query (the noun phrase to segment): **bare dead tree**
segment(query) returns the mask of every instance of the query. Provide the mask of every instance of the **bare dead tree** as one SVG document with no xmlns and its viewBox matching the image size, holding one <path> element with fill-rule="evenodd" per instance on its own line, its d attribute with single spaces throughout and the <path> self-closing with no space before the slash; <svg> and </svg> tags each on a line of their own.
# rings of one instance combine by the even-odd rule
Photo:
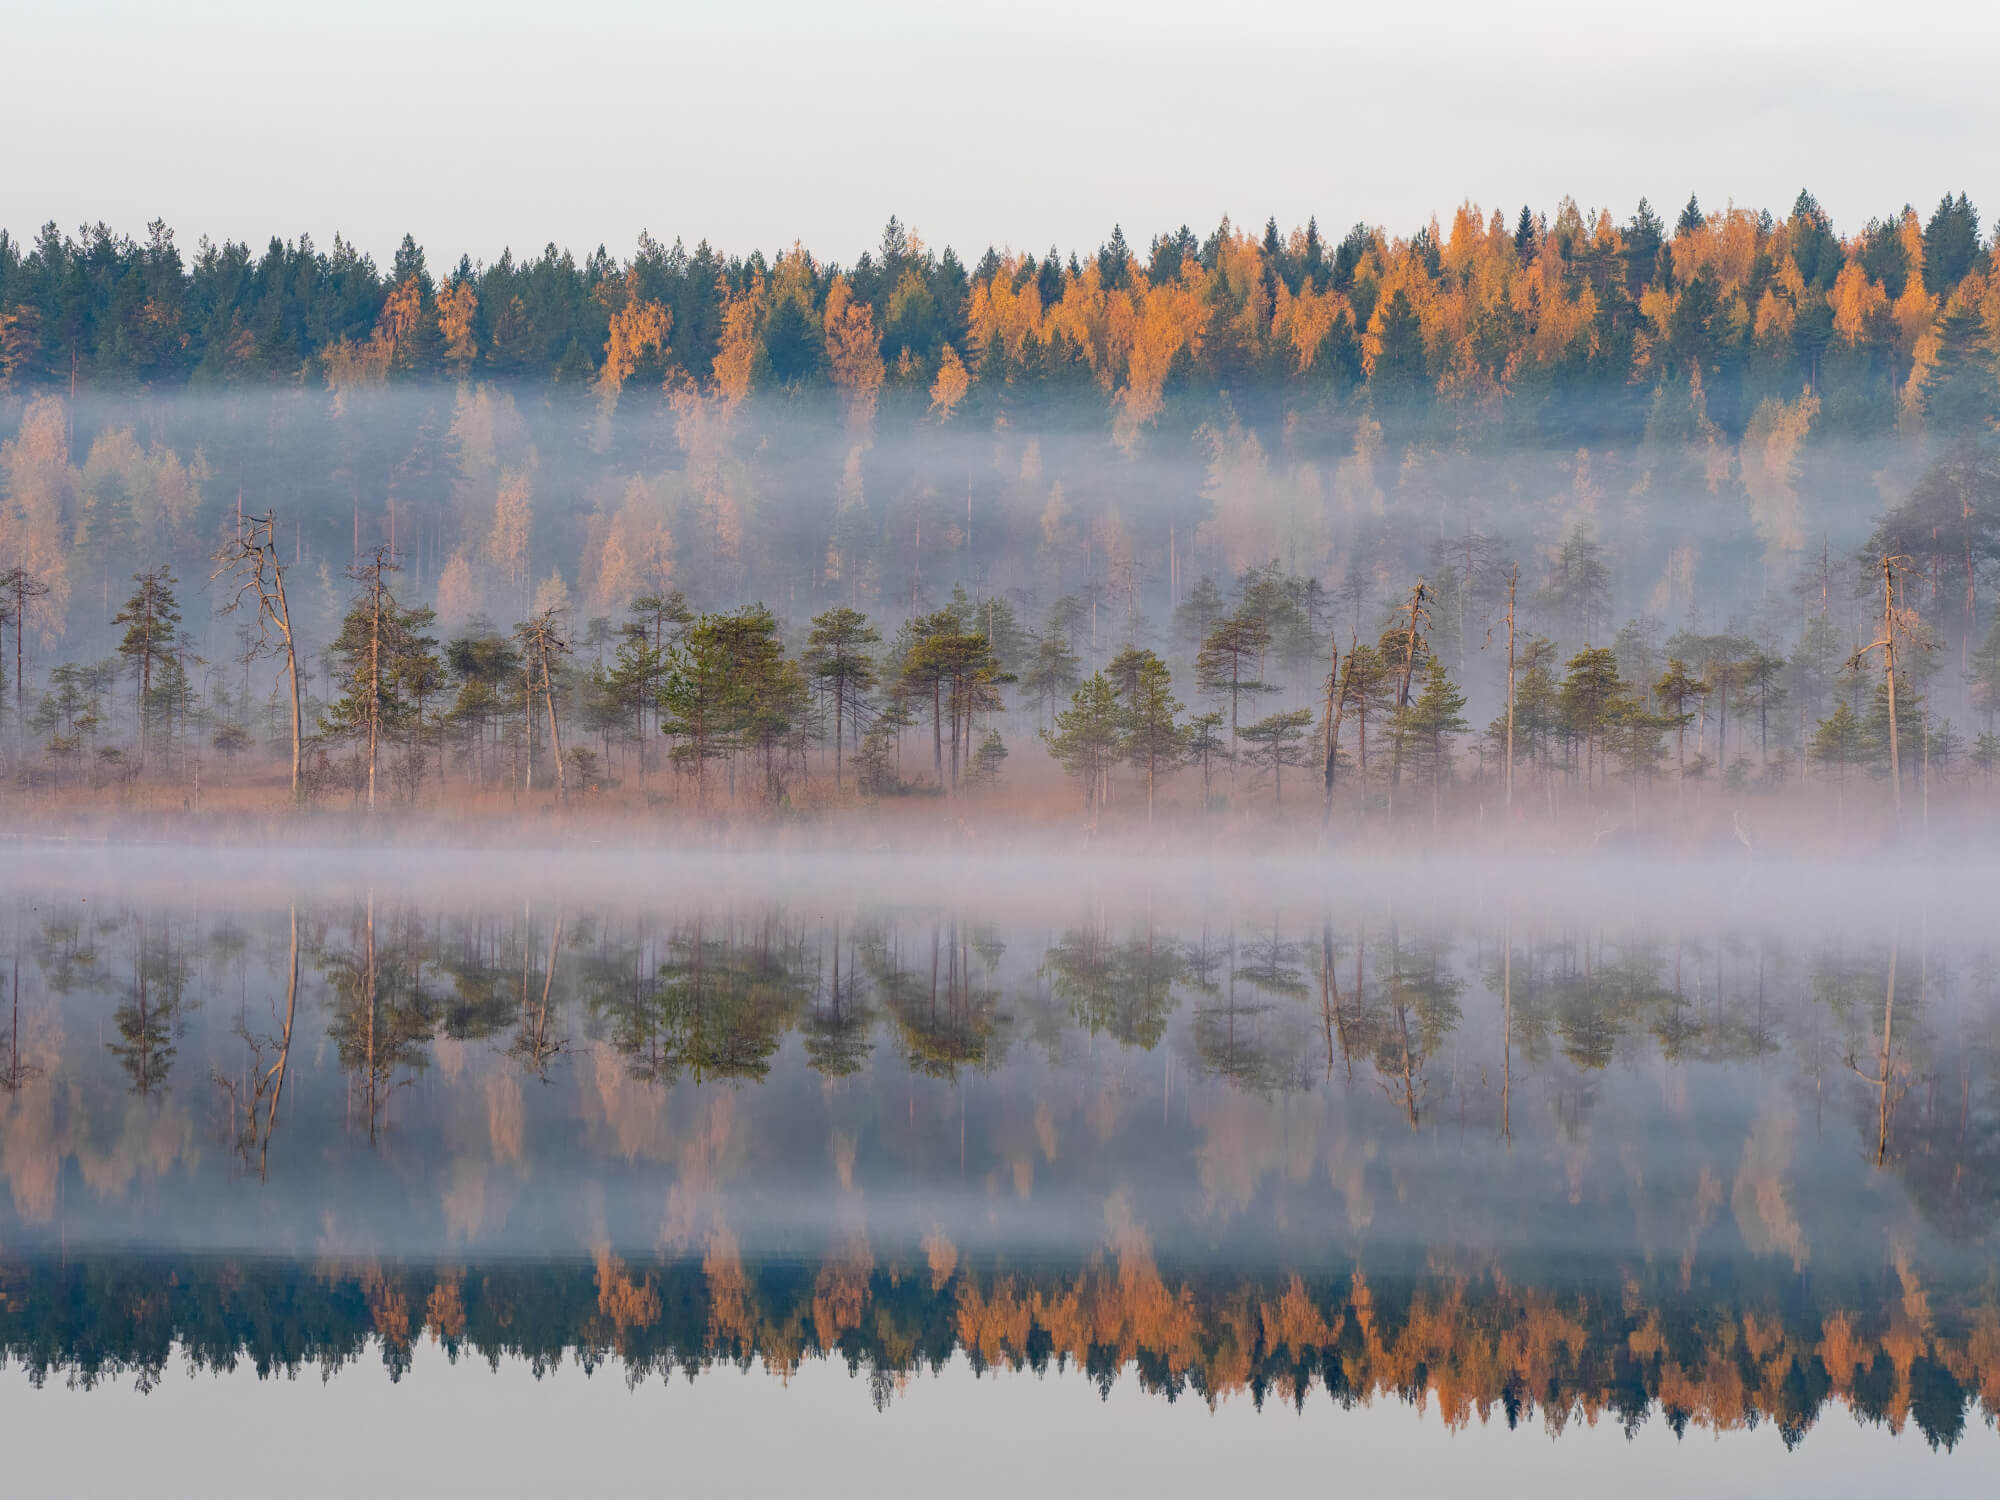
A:
<svg viewBox="0 0 2000 1500">
<path fill-rule="evenodd" d="M 1511 570 L 1508 579 L 1507 627 L 1506 734 L 1504 778 L 1504 807 L 1511 820 L 1514 786 L 1514 742 L 1516 695 L 1515 600 L 1520 568 L 1517 563 Z"/>
<path fill-rule="evenodd" d="M 1897 568 L 1909 566 L 1910 558 L 1885 556 L 1880 563 L 1883 586 L 1883 632 L 1880 638 L 1854 653 L 1848 663 L 1850 670 L 1858 670 L 1868 654 L 1880 650 L 1883 655 L 1886 679 L 1892 800 L 1899 831 L 1902 824 L 1902 796 L 1896 679 L 1897 618 L 1894 602 L 1894 589 Z"/>
<path fill-rule="evenodd" d="M 1409 701 L 1415 663 L 1424 628 L 1431 622 L 1427 602 L 1431 596 L 1426 581 L 1420 577 L 1412 588 L 1408 603 L 1400 607 L 1397 612 L 1409 616 L 1405 636 L 1404 659 L 1395 705 L 1395 731 L 1392 749 L 1389 799 L 1392 809 L 1394 792 L 1399 784 L 1405 734 L 1403 726 Z"/>
<path fill-rule="evenodd" d="M 238 533 L 216 554 L 217 569 L 211 580 L 228 574 L 240 583 L 236 594 L 219 613 L 233 613 L 253 594 L 257 600 L 258 650 L 283 650 L 290 696 L 291 794 L 295 803 L 301 799 L 303 738 L 301 691 L 297 652 L 284 583 L 284 571 L 275 537 L 275 512 L 269 512 L 262 518 L 239 519 Z"/>
<path fill-rule="evenodd" d="M 1353 694 L 1353 674 L 1358 644 L 1351 632 L 1349 653 L 1344 664 L 1340 663 L 1337 642 L 1332 648 L 1328 683 L 1329 699 L 1325 737 L 1323 777 L 1322 838 L 1330 823 L 1336 774 L 1339 739 L 1346 707 Z M 1365 769 L 1365 706 L 1362 718 L 1362 764 Z"/>
<path fill-rule="evenodd" d="M 566 777 L 552 684 L 552 665 L 554 658 L 570 653 L 570 644 L 561 634 L 555 609 L 548 609 L 538 613 L 516 628 L 516 634 L 526 648 L 525 655 L 530 667 L 530 688 L 532 692 L 534 670 L 539 669 L 541 695 L 545 704 L 556 771 L 556 796 L 559 803 L 566 801 Z"/>
<path fill-rule="evenodd" d="M 0 623 L 11 624 L 14 632 L 14 678 L 17 739 L 25 732 L 24 675 L 24 640 L 31 604 L 49 593 L 48 585 L 25 568 L 17 565 L 0 576 L 0 594 L 6 601 L 0 608 Z"/>
</svg>

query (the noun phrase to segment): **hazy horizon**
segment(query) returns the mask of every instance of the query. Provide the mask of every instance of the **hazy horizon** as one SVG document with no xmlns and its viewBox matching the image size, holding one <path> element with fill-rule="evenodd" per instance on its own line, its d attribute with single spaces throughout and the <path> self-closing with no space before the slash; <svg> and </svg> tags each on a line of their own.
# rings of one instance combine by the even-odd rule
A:
<svg viewBox="0 0 2000 1500">
<path fill-rule="evenodd" d="M 1846 232 L 1951 191 L 1988 199 L 2000 165 L 2000 98 L 1985 84 L 2000 38 L 1996 15 L 1935 0 L 1900 7 L 1891 29 L 1857 5 L 1769 4 L 1745 8 L 1704 0 L 1662 19 L 1561 0 L 1498 8 L 1445 0 L 1382 11 L 1265 0 L 1219 17 L 1194 4 L 1017 5 L 994 15 L 949 15 L 902 0 L 832 13 L 791 0 L 749 11 L 602 0 L 553 15 L 526 3 L 361 0 L 338 10 L 214 0 L 162 10 L 128 0 L 82 0 L 18 16 L 9 28 L 29 66 L 0 98 L 0 134 L 37 145 L 11 162 L 0 227 L 23 239 L 51 219 L 67 231 L 102 220 L 130 234 L 163 217 L 194 242 L 340 234 L 385 264 L 406 231 L 438 256 L 534 255 L 544 243 L 625 253 L 638 236 L 708 238 L 722 254 L 772 253 L 801 239 L 842 263 L 859 256 L 891 213 L 970 262 L 985 248 L 1090 250 L 1118 223 L 1136 244 L 1181 225 L 1319 223 L 1336 237 L 1357 220 L 1406 234 L 1463 201 L 1552 212 L 1565 194 L 1624 218 L 1638 201 L 1782 204 L 1809 188 Z"/>
</svg>

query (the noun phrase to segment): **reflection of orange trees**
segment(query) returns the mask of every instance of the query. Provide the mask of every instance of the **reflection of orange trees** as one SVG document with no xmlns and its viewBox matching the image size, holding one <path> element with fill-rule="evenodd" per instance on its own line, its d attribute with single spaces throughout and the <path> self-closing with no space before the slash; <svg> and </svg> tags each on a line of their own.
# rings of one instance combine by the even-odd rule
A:
<svg viewBox="0 0 2000 1500">
<path fill-rule="evenodd" d="M 606 1249 L 599 1249 L 596 1263 L 597 1317 L 591 1329 L 591 1343 L 607 1341 L 623 1356 L 629 1351 L 628 1333 L 653 1327 L 661 1316 L 661 1302 L 650 1275 L 635 1280 L 623 1263 Z M 440 1337 L 449 1336 L 445 1329 L 439 1328 Z"/>
<path fill-rule="evenodd" d="M 336 1261 L 308 1270 L 264 1260 L 162 1266 L 147 1259 L 0 1264 L 0 1350 L 37 1380 L 57 1372 L 84 1385 L 116 1372 L 152 1379 L 172 1360 L 217 1370 L 247 1359 L 262 1369 L 338 1368 L 373 1349 L 400 1374 L 427 1332 L 447 1348 L 550 1365 L 572 1356 L 589 1366 L 615 1355 L 633 1378 L 759 1361 L 783 1377 L 808 1358 L 835 1358 L 868 1373 L 876 1401 L 961 1351 L 978 1371 L 1080 1369 L 1103 1389 L 1128 1372 L 1149 1392 L 1304 1403 L 1317 1387 L 1343 1408 L 1384 1398 L 1435 1403 L 1447 1425 L 1540 1419 L 1551 1432 L 1607 1417 L 1630 1429 L 1656 1412 L 1675 1429 L 1733 1430 L 1769 1420 L 1795 1443 L 1833 1401 L 1898 1433 L 1912 1427 L 1935 1445 L 1956 1443 L 1970 1415 L 2000 1416 L 2000 1306 L 1921 1279 L 1905 1260 L 1894 1281 L 1818 1307 L 1784 1265 L 1745 1272 L 1756 1284 L 1681 1292 L 1666 1284 L 1519 1284 L 1500 1274 L 1371 1277 L 1358 1270 L 1253 1276 L 1161 1266 L 1142 1232 L 1115 1213 L 1106 1251 L 1076 1269 L 978 1268 L 933 1252 L 933 1275 L 878 1265 L 863 1246 L 845 1245 L 819 1267 L 747 1265 L 727 1230 L 714 1231 L 701 1256 L 636 1267 L 603 1249 L 591 1262 L 424 1268 Z"/>
</svg>

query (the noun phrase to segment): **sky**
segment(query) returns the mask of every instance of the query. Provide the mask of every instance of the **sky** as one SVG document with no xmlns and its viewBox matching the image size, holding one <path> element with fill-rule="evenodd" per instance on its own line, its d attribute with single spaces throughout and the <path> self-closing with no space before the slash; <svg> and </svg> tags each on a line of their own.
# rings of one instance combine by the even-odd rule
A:
<svg viewBox="0 0 2000 1500">
<path fill-rule="evenodd" d="M 573 1364 L 545 1371 L 513 1358 L 492 1369 L 475 1357 L 451 1362 L 427 1339 L 415 1352 L 412 1372 L 393 1384 L 373 1350 L 330 1378 L 262 1379 L 247 1364 L 224 1376 L 188 1375 L 173 1358 L 164 1379 L 142 1396 L 127 1375 L 86 1391 L 55 1378 L 36 1391 L 12 1371 L 6 1393 L 21 1416 L 9 1438 L 9 1471 L 30 1493 L 111 1494 L 158 1486 L 161 1475 L 200 1473 L 206 1497 L 267 1496 L 278 1473 L 286 1495 L 341 1500 L 379 1490 L 505 1497 L 644 1488 L 670 1492 L 878 1496 L 948 1488 L 955 1496 L 1014 1497 L 1044 1490 L 1165 1497 L 1326 1489 L 1329 1477 L 1365 1493 L 1466 1494 L 1526 1500 L 1569 1494 L 1761 1496 L 1780 1493 L 1987 1495 L 1999 1441 L 1975 1420 L 1955 1453 L 1929 1450 L 1913 1426 L 1896 1435 L 1829 1411 L 1794 1452 L 1773 1425 L 1679 1438 L 1657 1415 L 1629 1438 L 1618 1420 L 1570 1421 L 1556 1440 L 1539 1420 L 1510 1429 L 1500 1415 L 1448 1429 L 1435 1399 L 1338 1409 L 1319 1395 L 1300 1413 L 1281 1400 L 1169 1401 L 1143 1390 L 1130 1371 L 1102 1397 L 1082 1371 L 975 1376 L 963 1356 L 902 1385 L 884 1411 L 871 1407 L 869 1383 L 837 1363 L 810 1359 L 788 1375 L 723 1367 L 692 1380 L 628 1386 L 616 1361 L 588 1376 Z M 367 1434 L 363 1442 L 328 1441 L 330 1434 Z"/>
<path fill-rule="evenodd" d="M 18 235 L 103 221 L 134 235 L 162 217 L 181 241 L 342 235 L 384 260 L 408 231 L 438 265 L 558 245 L 628 254 L 641 229 L 738 253 L 803 241 L 820 256 L 851 262 L 896 213 L 931 246 L 1092 249 L 1119 223 L 1136 246 L 1177 225 L 1318 221 L 1336 234 L 1358 219 L 1406 233 L 1468 199 L 1487 209 L 1552 208 L 1566 194 L 1626 218 L 1642 194 L 1667 213 L 1688 198 L 1784 210 L 1809 187 L 1843 230 L 1959 189 L 2000 214 L 2000 6 L 1933 0 L 1864 5 L 1843 0 L 1685 0 L 1667 7 L 1602 0 L 1375 0 L 1016 0 L 973 8 L 922 0 L 761 0 L 755 7 L 630 0 L 345 0 L 337 7 L 272 0 L 67 0 L 10 16 L 8 86 L 0 92 L 0 227 Z"/>
</svg>

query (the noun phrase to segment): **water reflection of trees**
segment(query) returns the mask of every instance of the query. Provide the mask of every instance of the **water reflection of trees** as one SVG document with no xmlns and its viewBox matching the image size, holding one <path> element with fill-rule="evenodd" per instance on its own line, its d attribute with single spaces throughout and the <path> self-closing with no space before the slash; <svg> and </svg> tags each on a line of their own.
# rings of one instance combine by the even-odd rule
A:
<svg viewBox="0 0 2000 1500">
<path fill-rule="evenodd" d="M 1000 991 L 989 982 L 999 955 L 990 944 L 975 944 L 972 926 L 951 920 L 909 933 L 899 926 L 876 926 L 865 933 L 856 949 L 872 989 L 893 1024 L 908 1066 L 921 1076 L 954 1079 L 962 1069 L 982 1070 L 997 1061 L 1009 1019 L 1000 1007 Z"/>
<path fill-rule="evenodd" d="M 188 966 L 184 952 L 177 946 L 171 924 L 148 924 L 141 918 L 135 942 L 133 976 L 112 1017 L 117 1036 L 105 1044 L 127 1078 L 132 1092 L 145 1097 L 166 1088 L 186 1027 Z"/>
<path fill-rule="evenodd" d="M 1123 941 L 1115 940 L 1103 924 L 1094 922 L 1068 931 L 1047 950 L 1040 967 L 1054 997 L 1063 1004 L 1071 1021 L 1090 1034 L 1105 1033 L 1121 1045 L 1149 1050 L 1160 1044 L 1177 1001 L 1176 987 L 1186 982 L 1193 971 L 1180 943 L 1149 922 L 1142 932 Z"/>
<path fill-rule="evenodd" d="M 426 978 L 423 947 L 424 929 L 420 915 L 405 907 L 386 919 L 380 941 L 373 895 L 351 923 L 352 936 L 349 945 L 324 947 L 316 957 L 330 990 L 331 1017 L 328 1029 L 371 1140 L 376 1136 L 393 1092 L 412 1083 L 430 1062 L 430 1045 L 437 1033 L 440 1005 Z"/>
<path fill-rule="evenodd" d="M 1081 1372 L 1103 1391 L 1126 1379 L 1159 1396 L 1357 1408 L 1381 1399 L 1436 1403 L 1448 1425 L 1539 1422 L 1552 1433 L 1609 1419 L 1629 1434 L 1656 1420 L 1680 1434 L 1774 1424 L 1788 1447 L 1802 1443 L 1832 1407 L 1943 1449 L 1955 1447 L 1972 1421 L 2000 1418 L 2000 1320 L 1983 1287 L 1921 1282 L 1912 1274 L 1804 1283 L 1783 1268 L 1754 1267 L 1682 1287 L 1670 1268 L 1632 1271 L 1610 1285 L 1533 1264 L 1388 1277 L 1340 1260 L 1255 1272 L 1161 1264 L 1134 1226 L 1116 1226 L 1104 1252 L 1079 1263 L 1007 1267 L 934 1250 L 930 1276 L 855 1268 L 849 1251 L 824 1265 L 744 1262 L 731 1252 L 630 1262 L 601 1250 L 593 1259 L 453 1265 L 104 1257 L 0 1263 L 0 1351 L 37 1385 L 58 1377 L 84 1388 L 126 1376 L 147 1389 L 177 1363 L 192 1371 L 333 1372 L 373 1355 L 400 1379 L 430 1338 L 454 1358 L 518 1359 L 543 1372 L 570 1360 L 592 1370 L 616 1358 L 631 1382 L 762 1364 L 781 1376 L 816 1358 L 866 1373 L 877 1403 L 958 1354 L 979 1372 Z M 844 1289 L 838 1314 L 825 1304 L 832 1283 Z"/>
<path fill-rule="evenodd" d="M 1745 938 L 1508 931 L 1344 915 L 1176 931 L 1146 919 L 1120 925 L 1095 912 L 1029 941 L 958 911 L 899 911 L 834 922 L 779 909 L 574 913 L 528 907 L 432 910 L 363 896 L 346 906 L 301 907 L 296 922 L 305 978 L 287 985 L 291 914 L 235 910 L 208 919 L 65 904 L 27 927 L 19 944 L 27 1006 L 99 1006 L 101 1081 L 79 1054 L 30 1058 L 18 1040 L 23 1003 L 7 995 L 0 1063 L 13 1091 L 38 1067 L 69 1075 L 80 1103 L 129 1092 L 158 1100 L 173 1084 L 200 1003 L 213 1007 L 203 1076 L 215 1078 L 225 1140 L 265 1164 L 302 1034 L 331 1040 L 357 1134 L 396 1128 L 390 1103 L 425 1074 L 437 1043 L 473 1044 L 469 1056 L 549 1081 L 573 1052 L 602 1054 L 643 1090 L 767 1079 L 790 1044 L 795 1065 L 828 1078 L 860 1078 L 888 1067 L 945 1085 L 1011 1064 L 1104 1073 L 1134 1055 L 1163 1053 L 1158 1088 L 1216 1086 L 1272 1106 L 1325 1092 L 1356 1126 L 1423 1130 L 1442 1121 L 1515 1140 L 1538 1118 L 1574 1142 L 1633 1067 L 1659 1068 L 1671 1087 L 1712 1074 L 1791 1092 L 1817 1130 L 1841 1125 L 1903 1181 L 1926 1220 L 1960 1239 L 1985 1236 L 2000 1217 L 2000 1008 L 1992 958 L 1906 933 L 1873 944 L 1854 937 L 1800 948 Z"/>
</svg>

